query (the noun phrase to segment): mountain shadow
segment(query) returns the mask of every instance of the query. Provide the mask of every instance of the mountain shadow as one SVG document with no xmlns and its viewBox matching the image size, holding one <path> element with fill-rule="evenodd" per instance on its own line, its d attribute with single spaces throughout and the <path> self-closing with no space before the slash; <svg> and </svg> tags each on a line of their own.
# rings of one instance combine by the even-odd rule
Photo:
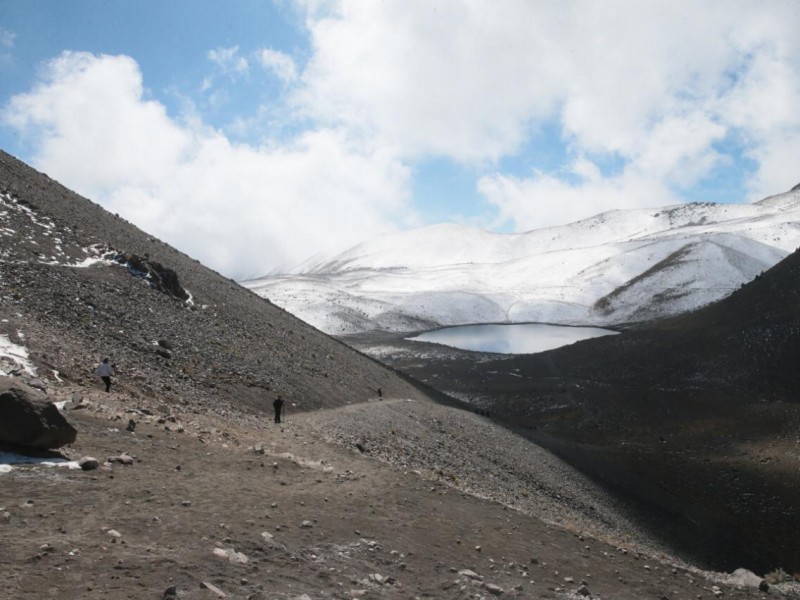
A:
<svg viewBox="0 0 800 600">
<path fill-rule="evenodd" d="M 596 338 L 536 355 L 501 356 L 440 349 L 428 352 L 428 362 L 399 357 L 392 365 L 420 379 L 439 382 L 436 387 L 460 398 L 469 398 L 474 405 L 553 451 L 646 512 L 651 530 L 700 564 L 729 571 L 743 566 L 763 573 L 777 567 L 800 571 L 800 539 L 794 533 L 800 526 L 796 500 L 800 494 L 800 368 L 800 251 L 794 253 L 723 300 L 684 315 L 630 327 L 619 335 Z"/>
</svg>

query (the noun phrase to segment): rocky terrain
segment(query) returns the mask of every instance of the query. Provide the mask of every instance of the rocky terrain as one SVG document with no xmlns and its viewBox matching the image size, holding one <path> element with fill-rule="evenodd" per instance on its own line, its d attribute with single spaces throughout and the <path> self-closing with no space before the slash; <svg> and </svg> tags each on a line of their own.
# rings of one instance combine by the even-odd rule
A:
<svg viewBox="0 0 800 600">
<path fill-rule="evenodd" d="M 0 476 L 1 598 L 219 598 L 279 600 L 413 598 L 470 599 L 503 597 L 565 599 L 761 598 L 800 597 L 792 582 L 765 587 L 760 577 L 742 572 L 735 575 L 700 571 L 659 548 L 593 484 L 561 462 L 484 417 L 422 400 L 392 398 L 347 407 L 288 415 L 282 427 L 246 414 L 222 418 L 177 406 L 168 408 L 151 399 L 65 386 L 51 392 L 52 399 L 69 401 L 65 412 L 81 433 L 66 453 L 70 459 L 97 457 L 100 467 L 89 471 L 64 466 L 18 465 Z M 113 461 L 130 456 L 130 465 Z"/>
<path fill-rule="evenodd" d="M 28 348 L 44 386 L 59 379 L 89 385 L 94 367 L 105 356 L 115 364 L 123 390 L 133 395 L 158 395 L 163 402 L 196 405 L 222 413 L 230 407 L 257 409 L 270 403 L 280 393 L 292 408 L 310 409 L 361 401 L 373 396 L 379 386 L 388 392 L 417 397 L 417 390 L 378 364 L 353 351 L 223 277 L 2 152 L 0 166 L 0 335 Z"/>
<path fill-rule="evenodd" d="M 349 342 L 435 387 L 492 414 L 493 418 L 520 429 L 526 437 L 551 449 L 620 496 L 627 496 L 651 511 L 649 528 L 703 565 L 726 570 L 741 564 L 762 571 L 780 566 L 791 571 L 800 570 L 800 544 L 792 532 L 800 525 L 796 502 L 800 489 L 797 391 L 800 385 L 800 253 L 796 252 L 728 298 L 693 313 L 632 328 L 619 335 L 594 339 L 540 354 L 513 356 L 473 353 L 407 341 L 391 336 L 351 338 Z"/>
<path fill-rule="evenodd" d="M 795 585 L 781 570 L 725 573 L 707 570 L 653 522 L 649 504 L 612 493 L 532 442 L 528 431 L 503 426 L 429 386 L 411 380 L 318 331 L 3 153 L 0 157 L 0 370 L 56 403 L 78 434 L 58 457 L 0 444 L 0 598 L 217 598 L 286 600 L 408 598 L 731 598 L 800 597 Z M 110 394 L 103 391 L 93 366 L 108 355 L 117 369 Z M 271 401 L 279 393 L 287 400 L 283 425 L 271 423 Z"/>
</svg>

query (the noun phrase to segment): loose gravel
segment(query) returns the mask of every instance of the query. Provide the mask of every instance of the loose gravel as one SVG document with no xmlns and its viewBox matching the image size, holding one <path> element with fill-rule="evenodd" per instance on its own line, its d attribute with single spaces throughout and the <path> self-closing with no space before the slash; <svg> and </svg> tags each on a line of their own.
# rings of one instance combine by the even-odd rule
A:
<svg viewBox="0 0 800 600">
<path fill-rule="evenodd" d="M 628 514 L 618 501 L 581 473 L 546 450 L 482 416 L 454 408 L 417 400 L 385 400 L 297 416 L 326 439 L 369 455 L 403 470 L 416 472 L 432 480 L 443 481 L 464 492 L 498 502 L 547 522 L 621 546 L 633 548 L 651 555 L 665 555 L 667 550 L 638 525 L 633 514 Z"/>
</svg>

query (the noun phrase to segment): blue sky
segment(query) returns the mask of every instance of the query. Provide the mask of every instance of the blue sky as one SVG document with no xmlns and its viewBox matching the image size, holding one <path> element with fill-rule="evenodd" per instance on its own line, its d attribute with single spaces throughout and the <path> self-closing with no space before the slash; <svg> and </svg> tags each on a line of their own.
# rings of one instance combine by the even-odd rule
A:
<svg viewBox="0 0 800 600">
<path fill-rule="evenodd" d="M 0 147 L 220 271 L 238 279 L 289 268 L 311 256 L 339 251 L 376 235 L 450 220 L 509 233 L 565 223 L 611 209 L 648 207 L 690 201 L 746 202 L 788 189 L 800 180 L 800 45 L 795 34 L 800 4 L 790 1 L 591 1 L 541 2 L 526 0 L 306 0 L 246 1 L 0 0 Z"/>
</svg>

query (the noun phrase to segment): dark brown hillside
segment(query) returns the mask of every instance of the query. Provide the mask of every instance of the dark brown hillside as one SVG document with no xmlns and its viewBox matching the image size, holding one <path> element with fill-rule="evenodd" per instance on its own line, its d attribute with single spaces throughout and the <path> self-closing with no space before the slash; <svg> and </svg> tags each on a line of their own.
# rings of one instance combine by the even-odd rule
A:
<svg viewBox="0 0 800 600">
<path fill-rule="evenodd" d="M 800 572 L 800 511 L 796 508 L 800 490 L 800 286 L 800 252 L 796 252 L 724 300 L 686 315 L 642 325 L 615 336 L 597 338 L 537 355 L 504 356 L 479 354 L 429 347 L 422 363 L 406 342 L 407 355 L 392 361 L 394 366 L 461 398 L 468 398 L 496 418 L 551 449 L 634 504 L 650 511 L 650 530 L 703 564 L 728 571 L 742 565 L 762 572 L 779 566 Z"/>
<path fill-rule="evenodd" d="M 514 359 L 525 363 L 527 368 L 549 371 L 553 363 L 567 370 L 571 376 L 618 384 L 625 383 L 663 387 L 711 388 L 758 394 L 791 400 L 791 392 L 800 389 L 800 330 L 800 251 L 795 252 L 724 300 L 687 314 L 640 326 L 622 335 L 595 339 L 533 357 Z"/>
<path fill-rule="evenodd" d="M 56 377 L 83 384 L 96 384 L 92 371 L 99 359 L 108 355 L 117 367 L 120 390 L 162 398 L 165 402 L 202 403 L 222 409 L 228 400 L 239 407 L 270 407 L 275 394 L 283 394 L 288 412 L 363 401 L 375 395 L 378 387 L 395 396 L 418 396 L 415 389 L 383 367 L 303 323 L 291 315 L 200 264 L 5 153 L 0 153 L 0 332 L 28 348 L 45 386 Z M 107 258 L 107 262 L 84 268 L 73 267 L 88 258 Z"/>
</svg>

